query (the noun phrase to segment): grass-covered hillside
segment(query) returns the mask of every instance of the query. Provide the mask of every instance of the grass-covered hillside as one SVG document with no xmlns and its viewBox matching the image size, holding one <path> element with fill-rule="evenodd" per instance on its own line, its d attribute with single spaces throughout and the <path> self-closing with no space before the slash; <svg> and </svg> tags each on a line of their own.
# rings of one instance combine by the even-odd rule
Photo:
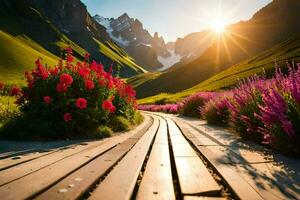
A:
<svg viewBox="0 0 300 200">
<path fill-rule="evenodd" d="M 282 68 L 286 68 L 286 61 L 291 61 L 300 62 L 300 34 L 287 40 L 259 54 L 258 55 L 239 63 L 221 72 L 193 87 L 183 91 L 173 94 L 167 94 L 165 93 L 150 97 L 139 100 L 139 103 L 144 104 L 167 101 L 170 102 L 174 102 L 178 101 L 184 97 L 197 92 L 202 91 L 213 91 L 225 89 L 229 88 L 237 84 L 239 80 L 243 79 L 256 74 L 260 74 L 266 71 L 267 75 L 272 75 L 275 70 L 275 62 Z M 143 80 L 135 80 L 135 82 L 140 82 Z M 144 78 L 147 75 L 143 75 Z M 133 78 L 130 80 L 134 80 Z"/>
<path fill-rule="evenodd" d="M 10 84 L 21 84 L 25 82 L 21 79 L 25 71 L 34 68 L 34 61 L 38 58 L 42 58 L 44 63 L 46 63 L 50 66 L 54 66 L 60 58 L 62 49 L 70 45 L 73 50 L 74 55 L 78 60 L 82 60 L 87 50 L 72 40 L 70 38 L 67 34 L 62 32 L 40 11 L 28 0 L 4 0 L 0 2 L 0 81 Z M 145 70 L 136 64 L 134 60 L 119 47 L 111 42 L 100 41 L 96 38 L 93 38 L 95 48 L 97 49 L 98 53 L 94 53 L 93 58 L 99 58 L 108 68 L 111 63 L 121 66 L 121 75 L 131 75 L 145 72 Z"/>
</svg>

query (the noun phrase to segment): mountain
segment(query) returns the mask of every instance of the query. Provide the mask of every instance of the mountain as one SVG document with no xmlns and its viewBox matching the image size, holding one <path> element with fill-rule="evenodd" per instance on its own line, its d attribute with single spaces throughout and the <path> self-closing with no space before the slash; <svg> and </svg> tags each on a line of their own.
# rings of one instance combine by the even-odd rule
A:
<svg viewBox="0 0 300 200">
<path fill-rule="evenodd" d="M 0 58 L 0 73 L 1 79 L 11 83 L 18 82 L 22 82 L 20 79 L 25 69 L 27 70 L 33 67 L 34 61 L 39 57 L 52 66 L 57 63 L 61 54 L 61 49 L 70 45 L 74 50 L 74 55 L 78 60 L 83 59 L 86 52 L 90 52 L 93 59 L 100 61 L 108 67 L 113 62 L 122 66 L 121 71 L 122 76 L 130 76 L 144 72 L 127 54 L 118 47 L 111 43 L 111 39 L 107 33 L 105 28 L 96 23 L 87 11 L 85 6 L 78 0 L 55 0 L 51 1 L 41 0 L 2 0 L 0 3 L 0 49 L 1 53 Z"/>
<path fill-rule="evenodd" d="M 208 30 L 204 30 L 204 31 L 192 33 L 182 38 L 178 38 L 175 43 L 175 53 L 181 56 L 185 59 L 191 60 L 195 59 L 201 55 L 206 50 L 212 45 L 214 37 L 214 33 L 211 32 L 213 31 Z"/>
<path fill-rule="evenodd" d="M 267 50 L 262 52 L 255 56 L 249 59 L 247 59 L 223 71 L 200 83 L 189 89 L 173 94 L 162 94 L 143 99 L 138 102 L 141 103 L 155 103 L 155 101 L 159 101 L 165 99 L 169 102 L 177 102 L 183 98 L 194 93 L 202 91 L 214 91 L 218 90 L 227 89 L 234 86 L 241 80 L 256 74 L 262 74 L 266 73 L 267 77 L 274 75 L 275 67 L 276 65 L 280 67 L 283 72 L 287 72 L 287 66 L 286 62 L 290 61 L 289 63 L 292 67 L 292 62 L 296 63 L 300 63 L 300 34 L 295 36 L 288 39 L 283 42 L 278 44 Z M 146 73 L 130 78 L 128 81 L 136 87 L 147 81 L 148 81 L 160 75 L 158 74 Z"/>
<path fill-rule="evenodd" d="M 174 67 L 158 76 L 154 79 L 146 82 L 136 88 L 141 97 L 145 97 L 155 95 L 163 92 L 174 93 L 194 86 L 204 81 L 210 77 L 246 59 L 250 58 L 259 53 L 291 37 L 296 34 L 300 33 L 300 11 L 300 1 L 296 0 L 273 0 L 272 2 L 257 12 L 250 20 L 237 23 L 228 27 L 226 33 L 218 37 L 216 35 L 214 41 L 210 47 L 206 50 L 196 59 L 185 64 Z"/>
<path fill-rule="evenodd" d="M 147 70 L 151 71 L 155 71 L 160 70 L 166 67 L 170 67 L 170 64 L 165 63 L 163 59 L 171 59 L 176 56 L 172 51 L 168 49 L 163 37 L 156 32 L 155 32 L 153 36 L 144 28 L 142 22 L 136 19 L 129 17 L 127 13 L 125 13 L 117 18 L 105 18 L 99 15 L 95 15 L 94 18 L 97 22 L 106 28 L 107 32 L 114 41 L 125 49 L 136 61 L 139 65 L 144 66 Z"/>
</svg>

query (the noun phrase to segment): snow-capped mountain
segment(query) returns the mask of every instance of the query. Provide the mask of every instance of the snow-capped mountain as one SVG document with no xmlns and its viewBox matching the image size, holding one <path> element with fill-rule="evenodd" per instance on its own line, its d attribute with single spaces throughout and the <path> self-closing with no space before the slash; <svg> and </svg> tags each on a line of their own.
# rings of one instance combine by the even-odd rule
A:
<svg viewBox="0 0 300 200">
<path fill-rule="evenodd" d="M 127 13 L 126 13 L 115 19 L 113 18 L 106 18 L 99 15 L 95 15 L 94 18 L 98 23 L 105 27 L 107 32 L 114 41 L 121 46 L 126 49 L 129 54 L 137 61 L 137 63 L 147 68 L 148 70 L 153 71 L 169 68 L 171 64 L 178 60 L 179 57 L 175 54 L 172 50 L 168 49 L 163 37 L 156 33 L 152 36 L 143 26 L 142 22 L 136 19 L 129 17 Z M 169 61 L 172 60 L 172 62 Z"/>
</svg>

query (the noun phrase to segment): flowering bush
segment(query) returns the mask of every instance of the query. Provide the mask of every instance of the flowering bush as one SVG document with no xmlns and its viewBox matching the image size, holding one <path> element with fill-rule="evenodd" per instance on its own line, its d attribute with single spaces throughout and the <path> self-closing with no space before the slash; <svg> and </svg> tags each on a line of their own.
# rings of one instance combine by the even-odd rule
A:
<svg viewBox="0 0 300 200">
<path fill-rule="evenodd" d="M 228 125 L 229 119 L 229 112 L 228 103 L 233 101 L 232 100 L 232 93 L 230 92 L 224 92 L 223 94 L 217 95 L 205 104 L 200 110 L 202 118 L 206 120 L 208 124 L 211 124 L 220 126 L 224 126 Z"/>
<path fill-rule="evenodd" d="M 139 105 L 138 108 L 140 110 L 156 112 L 162 112 L 176 114 L 178 113 L 181 107 L 181 103 L 178 103 L 176 104 L 157 105 Z"/>
<path fill-rule="evenodd" d="M 196 94 L 195 94 L 185 98 L 182 102 L 182 106 L 180 110 L 181 114 L 182 114 L 185 116 L 196 117 L 200 118 L 200 114 L 201 114 L 199 111 L 204 104 L 206 103 L 215 96 L 215 93 L 211 92 L 201 92 Z"/>
<path fill-rule="evenodd" d="M 40 135 L 54 137 L 74 136 L 74 135 L 94 133 L 100 126 L 106 125 L 116 117 L 121 116 L 130 121 L 134 119 L 136 104 L 135 92 L 130 85 L 126 84 L 121 80 L 104 71 L 103 65 L 95 62 L 89 63 L 87 54 L 85 61 L 74 64 L 74 59 L 71 49 L 67 49 L 67 52 L 65 61 L 61 60 L 58 65 L 53 68 L 49 68 L 43 65 L 40 59 L 35 62 L 36 68 L 30 72 L 26 72 L 25 74 L 28 85 L 22 91 L 16 88 L 12 88 L 11 91 L 17 98 L 17 102 L 24 114 L 21 124 L 27 124 L 28 131 L 32 131 Z"/>
<path fill-rule="evenodd" d="M 300 70 L 299 65 L 297 70 L 289 66 L 289 75 L 284 75 L 278 68 L 274 78 L 267 80 L 263 77 L 253 77 L 244 82 L 235 89 L 225 92 L 221 92 L 218 97 L 214 98 L 204 106 L 201 112 L 203 116 L 207 119 L 209 123 L 217 121 L 227 122 L 233 129 L 243 137 L 257 141 L 284 152 L 300 156 L 300 149 L 299 145 L 300 139 Z M 228 110 L 228 116 L 226 113 Z"/>
</svg>

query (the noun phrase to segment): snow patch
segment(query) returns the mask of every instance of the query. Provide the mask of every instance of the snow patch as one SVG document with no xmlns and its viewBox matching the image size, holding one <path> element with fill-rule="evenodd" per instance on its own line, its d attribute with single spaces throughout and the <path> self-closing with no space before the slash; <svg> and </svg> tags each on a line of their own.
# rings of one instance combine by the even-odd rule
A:
<svg viewBox="0 0 300 200">
<path fill-rule="evenodd" d="M 105 18 L 101 16 L 98 15 L 93 18 L 101 25 L 105 27 L 107 32 L 114 41 L 119 44 L 124 46 L 128 46 L 130 42 L 124 39 L 120 36 L 117 37 L 112 34 L 113 32 L 113 28 L 111 26 L 111 20 L 107 18 Z"/>
<path fill-rule="evenodd" d="M 173 49 L 172 51 L 168 50 L 170 52 L 171 56 L 164 58 L 166 57 L 158 56 L 158 60 L 161 64 L 162 62 L 163 67 L 158 70 L 161 71 L 168 69 L 175 64 L 179 62 L 182 58 L 183 57 L 175 53 L 175 52 Z"/>
</svg>

